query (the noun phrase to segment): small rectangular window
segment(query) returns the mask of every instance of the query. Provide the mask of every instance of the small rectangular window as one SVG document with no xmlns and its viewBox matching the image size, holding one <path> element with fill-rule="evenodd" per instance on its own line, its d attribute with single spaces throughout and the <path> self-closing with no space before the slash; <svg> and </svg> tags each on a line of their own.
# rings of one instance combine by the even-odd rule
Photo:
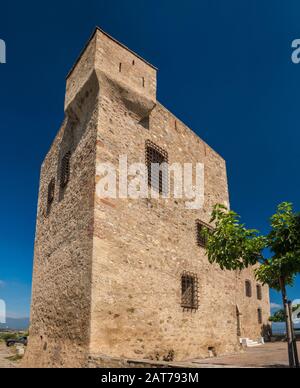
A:
<svg viewBox="0 0 300 388">
<path fill-rule="evenodd" d="M 257 298 L 258 300 L 262 300 L 262 289 L 261 285 L 258 284 L 256 287 L 257 293 Z"/>
<path fill-rule="evenodd" d="M 205 230 L 211 231 L 212 229 L 210 226 L 199 220 L 196 220 L 196 235 L 197 245 L 200 247 L 206 247 L 207 242 L 207 238 L 203 233 L 204 229 Z"/>
<path fill-rule="evenodd" d="M 149 139 L 146 143 L 146 163 L 148 174 L 148 183 L 152 188 L 160 193 L 166 194 L 168 191 L 168 153 L 164 150 L 150 141 Z"/>
<path fill-rule="evenodd" d="M 194 310 L 198 309 L 198 280 L 197 275 L 194 274 L 189 272 L 184 272 L 181 277 L 181 306 L 186 309 L 190 309 Z"/>
<path fill-rule="evenodd" d="M 70 151 L 66 153 L 62 159 L 61 163 L 60 180 L 60 184 L 61 188 L 65 188 L 66 187 L 69 180 L 70 174 L 70 163 L 71 153 Z"/>
<path fill-rule="evenodd" d="M 56 179 L 52 178 L 48 185 L 47 200 L 47 214 L 49 214 L 51 207 L 52 204 L 54 200 L 55 190 L 55 180 Z"/>
<path fill-rule="evenodd" d="M 257 311 L 258 317 L 258 323 L 261 324 L 263 323 L 262 313 L 262 309 L 260 308 L 259 307 Z"/>
<path fill-rule="evenodd" d="M 245 283 L 245 291 L 246 297 L 247 297 L 251 298 L 252 296 L 252 286 L 250 280 L 246 280 Z"/>
</svg>

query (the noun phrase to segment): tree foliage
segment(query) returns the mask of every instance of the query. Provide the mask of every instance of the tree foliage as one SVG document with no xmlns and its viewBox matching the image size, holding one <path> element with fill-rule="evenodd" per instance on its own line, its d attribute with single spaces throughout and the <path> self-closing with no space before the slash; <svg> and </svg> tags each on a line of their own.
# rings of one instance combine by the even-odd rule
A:
<svg viewBox="0 0 300 388">
<path fill-rule="evenodd" d="M 240 221 L 240 216 L 233 211 L 229 211 L 225 206 L 219 204 L 214 207 L 211 220 L 215 227 L 212 231 L 204 230 L 203 232 L 207 240 L 207 244 L 206 249 L 210 263 L 217 263 L 222 269 L 233 270 L 240 270 L 259 263 L 259 265 L 255 272 L 258 280 L 274 289 L 280 290 L 279 278 L 283 278 L 286 285 L 292 285 L 295 277 L 300 271 L 300 213 L 293 213 L 293 207 L 291 203 L 284 202 L 278 206 L 277 211 L 271 218 L 270 222 L 271 230 L 267 235 L 261 235 L 256 229 L 248 229 Z M 263 255 L 266 248 L 272 253 L 268 258 Z"/>
<path fill-rule="evenodd" d="M 269 318 L 269 321 L 274 322 L 284 322 L 285 320 L 285 313 L 283 309 L 282 309 L 278 310 L 278 311 L 274 313 L 274 315 Z"/>
<path fill-rule="evenodd" d="M 258 231 L 253 229 L 247 229 L 244 224 L 240 224 L 240 216 L 233 211 L 228 211 L 224 205 L 217 204 L 214 208 L 212 214 L 211 223 L 215 224 L 214 230 L 209 231 L 204 229 L 203 232 L 206 235 L 207 243 L 206 247 L 208 256 L 210 263 L 217 263 L 222 269 L 233 270 L 246 268 L 257 263 L 266 244 L 265 238 L 258 235 Z"/>
<path fill-rule="evenodd" d="M 300 272 L 300 217 L 299 213 L 294 213 L 292 204 L 285 202 L 278 206 L 277 212 L 271 217 L 271 230 L 267 237 L 267 246 L 270 250 L 272 255 L 270 259 L 266 260 L 256 271 L 257 278 L 263 283 L 269 284 L 274 289 L 280 290 L 280 285 L 278 280 L 281 276 L 284 280 L 286 285 L 293 285 L 296 274 Z"/>
</svg>

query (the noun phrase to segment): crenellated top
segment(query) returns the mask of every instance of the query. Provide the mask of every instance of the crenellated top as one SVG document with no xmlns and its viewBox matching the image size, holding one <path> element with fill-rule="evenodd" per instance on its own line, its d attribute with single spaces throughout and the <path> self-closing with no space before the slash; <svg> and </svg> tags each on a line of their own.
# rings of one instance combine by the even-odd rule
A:
<svg viewBox="0 0 300 388">
<path fill-rule="evenodd" d="M 68 75 L 67 80 L 65 102 L 65 111 L 78 92 L 90 77 L 93 71 L 100 71 L 106 74 L 110 78 L 124 85 L 151 100 L 156 101 L 156 91 L 157 69 L 138 55 L 125 46 L 97 27 L 77 60 Z"/>
</svg>

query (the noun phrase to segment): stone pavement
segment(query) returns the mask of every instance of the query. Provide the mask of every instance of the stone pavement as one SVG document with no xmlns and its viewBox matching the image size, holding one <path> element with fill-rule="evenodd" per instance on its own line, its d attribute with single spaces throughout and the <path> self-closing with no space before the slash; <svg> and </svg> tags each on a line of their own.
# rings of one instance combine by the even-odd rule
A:
<svg viewBox="0 0 300 388">
<path fill-rule="evenodd" d="M 238 353 L 213 358 L 203 359 L 194 359 L 183 361 L 170 362 L 130 359 L 113 358 L 105 355 L 96 355 L 90 358 L 89 367 L 94 368 L 100 367 L 127 368 L 181 368 L 229 368 L 287 368 L 288 366 L 287 343 L 277 342 L 275 343 L 270 343 L 260 346 L 251 348 L 247 348 L 243 351 Z M 300 357 L 300 342 L 298 342 L 298 351 Z"/>
<path fill-rule="evenodd" d="M 288 366 L 287 344 L 284 342 L 278 342 L 274 343 L 267 343 L 263 346 L 248 348 L 242 353 L 228 355 L 211 359 L 206 359 L 192 360 L 196 367 L 226 367 L 251 368 L 255 367 L 262 368 L 287 368 Z M 300 358 L 300 342 L 298 342 L 298 352 Z"/>
<path fill-rule="evenodd" d="M 177 367 L 200 368 L 288 368 L 287 343 L 277 342 L 275 343 L 268 343 L 262 346 L 252 348 L 248 348 L 243 352 L 214 358 L 204 359 L 195 359 L 183 362 L 153 362 L 149 361 L 148 363 L 144 360 L 128 360 L 128 364 L 127 367 L 137 367 L 138 363 L 142 364 L 145 363 L 147 367 Z M 20 363 L 7 360 L 7 357 L 11 356 L 14 353 L 12 349 L 6 347 L 5 343 L 0 343 L 0 368 L 18 368 Z M 300 357 L 300 342 L 298 342 L 298 351 Z"/>
</svg>

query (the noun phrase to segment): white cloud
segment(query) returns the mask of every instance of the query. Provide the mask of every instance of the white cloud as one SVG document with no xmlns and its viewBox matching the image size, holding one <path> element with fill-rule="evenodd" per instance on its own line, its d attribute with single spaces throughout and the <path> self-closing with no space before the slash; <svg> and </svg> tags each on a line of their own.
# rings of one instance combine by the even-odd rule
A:
<svg viewBox="0 0 300 388">
<path fill-rule="evenodd" d="M 293 306 L 298 305 L 300 304 L 300 299 L 295 299 L 292 303 Z"/>
<path fill-rule="evenodd" d="M 283 307 L 279 304 L 270 302 L 272 303 L 270 303 L 270 308 L 273 309 L 279 309 Z"/>
</svg>

